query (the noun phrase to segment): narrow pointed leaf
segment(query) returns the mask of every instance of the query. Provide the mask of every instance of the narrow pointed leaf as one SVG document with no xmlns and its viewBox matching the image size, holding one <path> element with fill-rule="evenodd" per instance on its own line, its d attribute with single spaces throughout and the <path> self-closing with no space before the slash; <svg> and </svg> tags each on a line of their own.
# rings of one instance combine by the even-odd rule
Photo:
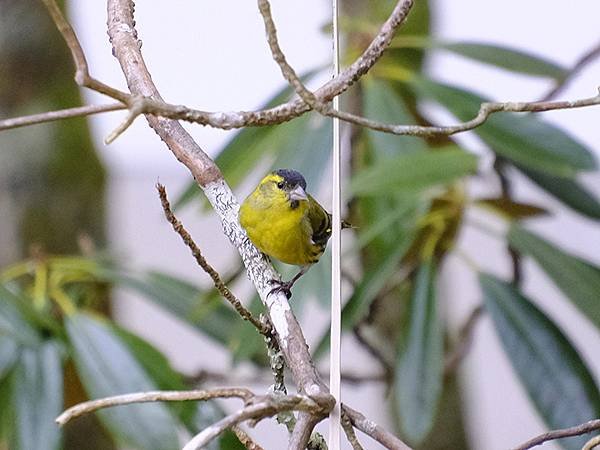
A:
<svg viewBox="0 0 600 450">
<path fill-rule="evenodd" d="M 471 42 L 457 42 L 455 43 L 443 43 L 439 46 L 444 49 L 468 58 L 515 72 L 537 76 L 551 77 L 557 79 L 561 79 L 566 75 L 567 71 L 565 68 L 549 60 L 519 50 L 496 45 Z"/>
<path fill-rule="evenodd" d="M 372 119 L 388 123 L 414 123 L 415 119 L 409 112 L 403 100 L 388 82 L 375 80 L 364 83 L 363 106 L 365 116 Z M 365 129 L 366 136 L 374 150 L 376 161 L 390 157 L 427 150 L 427 145 L 423 139 L 409 136 L 398 136 L 369 129 Z"/>
<path fill-rule="evenodd" d="M 39 341 L 39 336 L 36 330 L 25 318 L 17 306 L 20 299 L 3 285 L 0 285 L 0 335 L 4 335 L 9 336 L 22 345 L 36 346 Z"/>
<path fill-rule="evenodd" d="M 586 189 L 574 179 L 565 178 L 546 174 L 532 170 L 528 170 L 517 166 L 526 176 L 543 189 L 572 209 L 592 219 L 600 219 L 600 202 Z"/>
<path fill-rule="evenodd" d="M 512 286 L 490 275 L 480 274 L 480 283 L 484 294 L 485 302 L 503 346 L 519 378 L 523 384 L 538 412 L 550 429 L 566 428 L 582 423 L 600 416 L 600 393 L 588 369 L 575 349 L 557 326 L 538 308 Z M 589 438 L 584 436 L 561 440 L 563 447 L 569 450 L 579 450 Z"/>
<path fill-rule="evenodd" d="M 16 425 L 16 450 L 37 450 L 42 449 L 53 450 L 59 447 L 61 435 L 60 429 L 54 419 L 59 415 L 63 408 L 63 373 L 59 347 L 53 342 L 49 341 L 35 348 L 29 347 L 23 349 L 16 367 L 13 390 Z"/>
<path fill-rule="evenodd" d="M 515 224 L 509 230 L 508 239 L 511 246 L 520 253 L 532 257 L 549 276 L 561 290 L 587 318 L 600 328 L 600 268 L 561 250 L 545 240 Z"/>
<path fill-rule="evenodd" d="M 456 147 L 449 147 L 432 151 L 402 155 L 382 161 L 358 173 L 351 184 L 352 192 L 358 195 L 375 195 L 390 192 L 399 192 L 414 193 L 427 188 L 448 184 L 457 179 L 475 172 L 477 168 L 477 157 Z"/>
<path fill-rule="evenodd" d="M 157 386 L 131 353 L 128 348 L 109 325 L 98 318 L 85 313 L 78 313 L 69 317 L 66 323 L 68 337 L 73 349 L 73 356 L 78 374 L 90 398 L 97 398 L 135 392 L 156 390 Z M 162 404 L 152 403 L 126 406 L 100 412 L 99 417 L 112 433 L 127 445 L 144 450 L 160 450 L 178 448 L 176 424 L 168 409 Z"/>
<path fill-rule="evenodd" d="M 527 168 L 558 176 L 571 177 L 579 171 L 596 169 L 596 162 L 592 152 L 581 143 L 564 131 L 541 120 L 533 114 L 495 113 L 485 123 L 473 130 L 493 151 L 517 164 Z M 489 100 L 472 92 L 455 87 L 423 79 L 413 81 L 411 85 L 423 96 L 434 100 L 443 106 L 459 119 L 465 121 L 475 117 L 481 104 Z"/>
<path fill-rule="evenodd" d="M 502 197 L 496 197 L 494 198 L 482 198 L 475 201 L 475 204 L 490 210 L 502 216 L 504 216 L 510 219 L 521 219 L 544 216 L 549 214 L 549 212 L 543 208 L 539 207 L 535 205 L 516 201 Z"/>
<path fill-rule="evenodd" d="M 410 318 L 409 327 L 406 331 L 398 356 L 395 375 L 394 388 L 402 433 L 413 445 L 421 442 L 426 438 L 433 425 L 442 388 L 443 366 L 443 330 L 437 310 L 437 302 L 435 286 L 435 268 L 432 262 L 425 262 L 420 268 L 415 281 L 410 301 Z"/>
</svg>

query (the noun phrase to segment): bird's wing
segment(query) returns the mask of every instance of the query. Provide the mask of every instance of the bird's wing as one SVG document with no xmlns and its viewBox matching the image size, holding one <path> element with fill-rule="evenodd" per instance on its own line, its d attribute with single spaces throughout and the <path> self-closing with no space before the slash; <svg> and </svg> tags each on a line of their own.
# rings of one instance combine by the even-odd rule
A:
<svg viewBox="0 0 600 450">
<path fill-rule="evenodd" d="M 331 215 L 313 198 L 309 195 L 309 203 L 310 207 L 308 213 L 308 217 L 312 230 L 312 234 L 311 238 L 314 243 L 324 249 L 331 235 Z"/>
</svg>

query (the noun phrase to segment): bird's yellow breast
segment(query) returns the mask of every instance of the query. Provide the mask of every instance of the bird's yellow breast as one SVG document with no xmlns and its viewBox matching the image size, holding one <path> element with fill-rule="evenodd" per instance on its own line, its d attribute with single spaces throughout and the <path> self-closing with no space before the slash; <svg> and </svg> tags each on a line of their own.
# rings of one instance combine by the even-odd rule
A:
<svg viewBox="0 0 600 450">
<path fill-rule="evenodd" d="M 308 201 L 302 201 L 293 209 L 286 196 L 273 193 L 261 192 L 260 185 L 242 204 L 239 215 L 240 223 L 245 229 L 250 239 L 255 246 L 264 253 L 285 263 L 295 265 L 305 265 L 317 262 L 322 252 L 321 248 L 312 242 L 312 229 L 308 215 L 309 208 Z"/>
</svg>

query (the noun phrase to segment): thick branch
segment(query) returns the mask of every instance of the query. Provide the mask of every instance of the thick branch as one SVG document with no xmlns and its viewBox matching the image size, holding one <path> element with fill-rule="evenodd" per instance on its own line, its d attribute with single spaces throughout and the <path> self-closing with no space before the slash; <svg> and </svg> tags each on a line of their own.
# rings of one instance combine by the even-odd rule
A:
<svg viewBox="0 0 600 450">
<path fill-rule="evenodd" d="M 271 290 L 270 280 L 277 279 L 278 275 L 272 266 L 252 244 L 239 224 L 238 217 L 239 204 L 214 163 L 193 140 L 180 124 L 172 120 L 153 116 L 147 116 L 149 123 L 174 154 L 192 173 L 222 221 L 225 233 L 241 254 L 251 279 L 254 283 L 267 309 L 282 351 L 300 392 L 312 396 L 327 395 L 328 389 L 317 374 L 301 329 L 291 310 L 285 294 L 268 295 Z M 119 61 L 132 93 L 136 95 L 149 96 L 160 99 L 160 95 L 154 85 L 143 60 L 134 26 L 131 1 L 126 0 L 108 0 L 108 28 L 115 55 Z"/>
<path fill-rule="evenodd" d="M 105 408 L 130 404 L 135 403 L 141 403 L 165 401 L 203 401 L 218 398 L 239 398 L 247 402 L 251 400 L 254 396 L 252 392 L 245 388 L 220 388 L 222 389 L 204 390 L 180 391 L 153 391 L 120 395 L 93 400 L 78 404 L 64 411 L 55 421 L 62 426 L 73 419 L 93 412 Z"/>
<path fill-rule="evenodd" d="M 527 450 L 531 448 L 542 444 L 548 441 L 554 440 L 562 438 L 582 435 L 593 431 L 600 430 L 600 419 L 595 419 L 576 426 L 563 429 L 554 430 L 542 434 L 536 437 L 531 439 L 512 450 Z"/>
</svg>

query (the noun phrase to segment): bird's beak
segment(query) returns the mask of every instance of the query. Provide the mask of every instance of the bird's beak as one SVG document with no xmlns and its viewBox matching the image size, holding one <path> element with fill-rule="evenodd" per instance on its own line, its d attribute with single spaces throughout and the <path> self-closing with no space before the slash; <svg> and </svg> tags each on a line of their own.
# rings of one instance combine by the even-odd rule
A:
<svg viewBox="0 0 600 450">
<path fill-rule="evenodd" d="M 297 201 L 308 200 L 307 194 L 306 193 L 303 188 L 299 185 L 294 188 L 294 189 L 290 191 L 288 195 L 290 200 L 293 201 Z"/>
</svg>

